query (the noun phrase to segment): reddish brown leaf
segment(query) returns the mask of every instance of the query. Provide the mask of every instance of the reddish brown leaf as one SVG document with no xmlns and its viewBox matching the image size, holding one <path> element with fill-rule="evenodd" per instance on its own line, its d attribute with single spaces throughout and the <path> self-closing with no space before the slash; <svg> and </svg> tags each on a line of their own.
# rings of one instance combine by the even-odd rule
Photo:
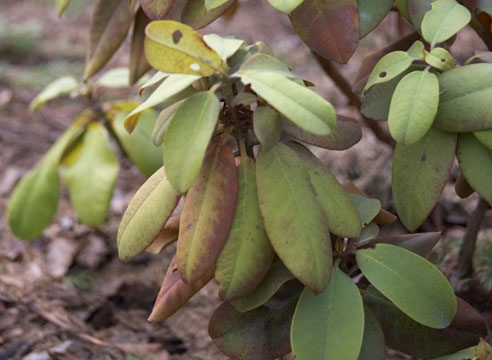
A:
<svg viewBox="0 0 492 360">
<path fill-rule="evenodd" d="M 173 0 L 139 0 L 141 6 L 143 10 L 151 20 L 159 20 L 163 19 L 168 13 L 172 7 L 175 1 Z"/>
<path fill-rule="evenodd" d="M 145 251 L 150 253 L 157 254 L 173 243 L 178 240 L 180 216 L 172 216 L 168 220 L 155 239 L 147 248 Z"/>
<path fill-rule="evenodd" d="M 150 22 L 149 18 L 146 16 L 142 9 L 139 9 L 135 17 L 131 44 L 130 57 L 130 63 L 129 67 L 130 71 L 130 77 L 129 81 L 130 85 L 134 85 L 140 78 L 143 75 L 151 68 L 147 61 L 145 57 L 144 51 L 145 29 L 146 25 Z"/>
<path fill-rule="evenodd" d="M 389 244 L 401 247 L 411 251 L 425 257 L 430 253 L 440 239 L 441 237 L 441 232 L 430 232 L 428 233 L 424 233 L 410 234 L 400 235 L 396 236 L 384 237 L 372 239 L 369 245 L 382 243 Z"/>
<path fill-rule="evenodd" d="M 222 5 L 209 11 L 205 8 L 205 0 L 188 0 L 183 10 L 182 17 L 182 22 L 190 26 L 196 30 L 200 29 L 205 27 L 214 21 L 228 10 L 237 0 L 229 0 Z"/>
</svg>

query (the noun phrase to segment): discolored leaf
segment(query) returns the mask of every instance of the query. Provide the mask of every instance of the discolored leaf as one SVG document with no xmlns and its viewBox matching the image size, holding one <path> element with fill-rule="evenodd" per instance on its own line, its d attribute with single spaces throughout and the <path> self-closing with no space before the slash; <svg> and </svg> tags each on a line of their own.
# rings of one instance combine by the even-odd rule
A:
<svg viewBox="0 0 492 360">
<path fill-rule="evenodd" d="M 303 129 L 316 135 L 329 135 L 336 124 L 336 115 L 333 106 L 316 93 L 290 80 L 279 74 L 273 73 L 264 73 L 256 71 L 248 71 L 240 75 L 242 82 L 246 85 L 251 85 L 252 90 L 271 104 L 276 110 Z"/>
<path fill-rule="evenodd" d="M 185 283 L 180 277 L 176 264 L 176 256 L 171 262 L 167 271 L 160 290 L 148 321 L 155 322 L 161 322 L 166 320 L 183 306 L 195 294 L 213 278 L 213 271 L 210 271 L 201 278 L 190 284 Z"/>
<path fill-rule="evenodd" d="M 217 72 L 224 72 L 224 64 L 218 54 L 207 45 L 200 34 L 196 32 L 189 26 L 175 21 L 167 20 L 153 21 L 146 27 L 145 54 L 150 65 L 158 70 L 171 73 L 205 76 L 209 76 Z"/>
<path fill-rule="evenodd" d="M 364 307 L 364 332 L 363 341 L 358 359 L 359 360 L 385 360 L 385 343 L 384 334 L 380 324 L 378 320 L 374 314 L 366 304 Z"/>
<path fill-rule="evenodd" d="M 188 98 L 176 109 L 164 134 L 163 142 L 164 152 L 164 162 L 169 179 L 175 188 L 182 193 L 187 192 L 199 173 L 207 148 L 216 126 L 221 105 L 218 98 L 211 91 L 202 91 Z"/>
<path fill-rule="evenodd" d="M 212 10 L 224 4 L 228 0 L 205 0 L 205 6 L 207 10 Z"/>
<path fill-rule="evenodd" d="M 289 14 L 305 0 L 269 0 L 270 5 L 274 8 L 285 13 Z"/>
<path fill-rule="evenodd" d="M 155 20 L 160 20 L 164 18 L 171 9 L 173 5 L 175 0 L 139 0 L 141 7 L 145 13 L 150 19 Z"/>
<path fill-rule="evenodd" d="M 462 172 L 468 183 L 480 196 L 490 202 L 492 202 L 492 188 L 490 185 L 490 181 L 492 174 L 492 151 L 483 145 L 471 134 L 460 134 L 458 140 L 457 152 L 456 153 Z"/>
<path fill-rule="evenodd" d="M 46 102 L 61 96 L 67 95 L 78 87 L 78 83 L 76 79 L 71 76 L 64 76 L 50 83 L 33 99 L 29 105 L 29 111 L 33 112 L 34 111 L 42 108 Z"/>
<path fill-rule="evenodd" d="M 227 240 L 234 220 L 238 196 L 238 175 L 231 146 L 227 144 L 213 143 L 208 150 L 198 177 L 191 187 L 186 196 L 181 216 L 180 229 L 177 250 L 177 263 L 181 278 L 187 283 L 193 283 L 202 277 L 213 267 Z"/>
<path fill-rule="evenodd" d="M 349 197 L 353 204 L 356 208 L 362 225 L 367 225 L 377 216 L 381 209 L 381 202 L 376 199 L 370 199 L 360 195 L 352 193 L 348 193 Z"/>
<path fill-rule="evenodd" d="M 179 228 L 180 216 L 171 216 L 168 220 L 158 234 L 154 241 L 145 249 L 146 252 L 154 254 L 158 254 L 159 253 L 170 245 L 177 241 L 179 232 Z"/>
<path fill-rule="evenodd" d="M 102 126 L 97 123 L 92 123 L 84 135 L 81 152 L 74 163 L 63 173 L 63 181 L 67 185 L 70 196 L 70 201 L 82 223 L 94 227 L 101 225 L 106 218 L 115 185 L 119 172 L 119 165 L 118 160 L 109 146 L 108 141 L 109 140 L 107 132 Z"/>
<path fill-rule="evenodd" d="M 174 210 L 180 198 L 180 194 L 174 189 L 167 179 L 163 168 L 161 168 L 145 182 L 142 186 L 136 193 L 130 203 L 122 219 L 118 230 L 117 243 L 120 259 L 127 259 L 136 255 L 145 250 L 154 240 Z"/>
<path fill-rule="evenodd" d="M 290 352 L 290 346 L 289 335 L 291 322 L 298 296 L 298 294 L 279 304 L 266 305 L 249 312 L 237 312 L 231 304 L 223 303 L 212 316 L 209 323 L 209 334 L 216 346 L 226 355 L 239 360 L 268 360 L 278 358 Z"/>
<path fill-rule="evenodd" d="M 364 298 L 364 302 L 371 309 L 378 319 L 384 332 L 386 344 L 390 347 L 418 358 L 433 358 L 450 354 L 477 344 L 480 338 L 487 333 L 486 326 L 481 317 L 471 306 L 457 297 L 457 313 L 452 323 L 446 329 L 434 329 L 420 324 L 407 316 L 382 295 L 369 287 Z"/>
<path fill-rule="evenodd" d="M 460 4 L 455 0 L 437 0 L 431 3 L 431 10 L 426 13 L 422 19 L 421 28 L 424 39 L 432 45 L 446 41 L 467 25 L 471 19 L 471 15 L 468 9 Z"/>
<path fill-rule="evenodd" d="M 385 244 L 379 244 L 373 249 L 358 250 L 357 255 L 357 262 L 363 274 L 378 290 L 392 301 L 397 307 L 414 320 L 429 327 L 440 329 L 449 326 L 456 313 L 456 299 L 452 288 L 442 273 L 428 261 L 412 252 L 396 246 Z"/>
<path fill-rule="evenodd" d="M 372 239 L 371 244 L 388 244 L 404 248 L 417 254 L 423 257 L 425 257 L 430 254 L 432 250 L 441 238 L 441 232 L 431 232 L 425 233 L 408 234 L 385 237 L 383 237 Z"/>
<path fill-rule="evenodd" d="M 346 63 L 351 57 L 357 48 L 359 40 L 359 14 L 357 6 L 357 0 L 336 0 L 332 1 L 318 0 L 304 0 L 290 15 L 290 19 L 294 28 L 304 42 L 316 53 L 325 58 L 341 63 Z"/>
<path fill-rule="evenodd" d="M 408 74 L 399 82 L 393 94 L 390 106 L 388 120 L 389 130 L 393 138 L 399 143 L 407 145 L 413 144 L 419 141 L 429 130 L 435 117 L 439 103 L 439 84 L 436 75 L 426 71 L 416 71 Z"/>
<path fill-rule="evenodd" d="M 326 136 L 319 136 L 306 132 L 293 123 L 287 120 L 281 122 L 283 130 L 300 141 L 312 145 L 332 150 L 344 150 L 353 146 L 359 142 L 362 136 L 362 132 L 360 127 L 354 119 L 345 116 L 337 115 L 336 126 L 330 134 Z"/>
<path fill-rule="evenodd" d="M 381 0 L 377 1 L 371 0 L 357 0 L 360 24 L 360 37 L 362 38 L 369 34 L 373 30 L 374 30 L 389 12 L 393 5 L 393 0 Z"/>
<path fill-rule="evenodd" d="M 151 135 L 157 116 L 156 112 L 152 111 L 147 111 L 142 113 L 141 120 L 137 125 L 131 134 L 125 130 L 124 123 L 127 113 L 121 113 L 116 116 L 112 123 L 115 132 L 123 147 L 133 164 L 135 164 L 139 170 L 144 176 L 149 177 L 157 171 L 162 165 L 162 149 L 153 144 Z"/>
<path fill-rule="evenodd" d="M 133 85 L 151 68 L 146 59 L 144 51 L 145 31 L 145 28 L 150 21 L 141 8 L 140 8 L 135 16 L 132 34 L 130 56 L 130 62 L 129 67 L 130 71 L 129 78 L 129 84 Z"/>
<path fill-rule="evenodd" d="M 260 208 L 264 221 L 266 232 L 276 252 L 288 269 L 306 286 L 318 293 L 324 290 L 330 279 L 332 259 L 332 255 L 329 230 L 326 224 L 326 218 L 312 191 L 310 179 L 302 160 L 295 152 L 286 145 L 279 143 L 269 151 L 261 151 L 257 158 L 257 179 Z"/>
<path fill-rule="evenodd" d="M 477 139 L 478 140 L 489 149 L 492 150 L 492 128 L 491 130 L 487 130 L 476 132 L 474 132 L 474 135 Z"/>
<path fill-rule="evenodd" d="M 285 266 L 279 258 L 275 258 L 272 263 L 271 266 L 263 280 L 253 291 L 246 295 L 235 300 L 231 301 L 231 303 L 238 312 L 247 312 L 255 309 L 263 305 L 272 298 L 277 291 L 287 282 L 295 278 L 292 274 Z"/>
<path fill-rule="evenodd" d="M 203 39 L 208 46 L 217 52 L 217 53 L 222 59 L 226 59 L 230 57 L 243 45 L 244 41 L 239 39 L 231 38 L 224 38 L 218 35 L 214 34 L 208 34 L 203 36 Z"/>
<path fill-rule="evenodd" d="M 226 243 L 217 261 L 216 267 L 215 278 L 219 285 L 219 293 L 222 299 L 229 301 L 248 294 L 262 282 L 270 267 L 273 258 L 274 252 L 266 235 L 259 207 L 256 180 L 256 165 L 254 160 L 248 157 L 243 157 L 238 168 L 239 180 L 239 193 L 232 227 Z"/>
<path fill-rule="evenodd" d="M 183 10 L 182 17 L 182 22 L 190 26 L 195 29 L 201 29 L 205 27 L 214 21 L 230 8 L 237 0 L 229 0 L 223 4 L 211 10 L 207 10 L 205 4 L 205 0 L 188 0 Z"/>
<path fill-rule="evenodd" d="M 59 18 L 60 17 L 61 17 L 65 10 L 68 5 L 70 4 L 71 0 L 56 0 L 56 6 Z"/>
<path fill-rule="evenodd" d="M 440 129 L 451 132 L 471 132 L 485 130 L 492 128 L 492 109 L 488 103 L 492 95 L 492 64 L 482 64 L 475 64 L 459 67 L 443 73 L 438 76 L 441 92 L 438 112 L 435 120 L 434 125 Z"/>
<path fill-rule="evenodd" d="M 114 0 L 98 0 L 94 8 L 90 26 L 90 35 L 85 68 L 84 73 L 84 80 L 88 79 L 98 72 L 109 60 L 118 49 L 126 37 L 134 15 L 132 10 L 128 1 Z"/>
<path fill-rule="evenodd" d="M 440 47 L 436 47 L 429 52 L 425 57 L 426 63 L 432 66 L 437 69 L 444 71 L 450 70 L 456 67 L 455 61 L 452 55 L 446 50 Z"/>
<path fill-rule="evenodd" d="M 265 150 L 268 150 L 277 144 L 280 139 L 282 130 L 281 125 L 281 118 L 278 112 L 269 107 L 264 106 L 260 106 L 255 109 L 253 116 L 253 124 L 254 132 L 256 136 Z"/>
<path fill-rule="evenodd" d="M 326 290 L 316 296 L 306 288 L 300 298 L 296 308 L 292 322 L 291 336 L 292 352 L 298 360 L 323 359 L 357 359 L 362 345 L 364 329 L 364 311 L 361 297 L 358 289 L 350 277 L 338 269 L 334 269 L 332 278 Z"/>
<path fill-rule="evenodd" d="M 141 104 L 129 114 L 125 120 L 125 127 L 130 134 L 134 129 L 142 112 L 168 100 L 170 102 L 172 96 L 180 97 L 179 94 L 189 87 L 193 82 L 199 79 L 199 77 L 194 75 L 169 75 L 149 97 Z M 182 100 L 178 98 L 177 100 Z"/>
<path fill-rule="evenodd" d="M 364 93 L 374 85 L 381 83 L 386 82 L 394 78 L 402 73 L 406 70 L 412 65 L 413 59 L 407 52 L 401 51 L 395 51 L 388 54 L 381 58 L 375 66 L 368 78 L 367 82 L 364 88 Z"/>
<path fill-rule="evenodd" d="M 392 173 L 392 190 L 397 212 L 404 226 L 411 231 L 415 231 L 425 220 L 436 204 L 447 181 L 454 158 L 457 135 L 448 133 L 433 128 L 419 141 L 412 145 L 397 144 L 394 155 Z"/>
</svg>

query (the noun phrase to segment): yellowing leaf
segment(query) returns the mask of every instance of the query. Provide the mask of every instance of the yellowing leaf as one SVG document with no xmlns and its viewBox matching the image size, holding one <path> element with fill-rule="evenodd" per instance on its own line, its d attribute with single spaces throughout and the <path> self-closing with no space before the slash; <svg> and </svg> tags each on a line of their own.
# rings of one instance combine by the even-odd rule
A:
<svg viewBox="0 0 492 360">
<path fill-rule="evenodd" d="M 215 9 L 227 2 L 227 0 L 205 0 L 205 6 L 208 11 Z"/>
<path fill-rule="evenodd" d="M 410 67 L 413 61 L 413 57 L 410 56 L 407 52 L 399 51 L 395 51 L 386 55 L 380 59 L 374 68 L 369 76 L 366 84 L 364 88 L 364 93 L 375 84 L 386 82 L 394 78 L 402 73 Z"/>
<path fill-rule="evenodd" d="M 278 10 L 288 14 L 292 12 L 295 8 L 301 4 L 304 0 L 268 0 L 271 6 Z"/>
<path fill-rule="evenodd" d="M 444 71 L 450 70 L 456 67 L 455 61 L 452 55 L 446 50 L 440 47 L 436 47 L 429 52 L 425 57 L 426 63 L 432 66 L 437 69 Z"/>
<path fill-rule="evenodd" d="M 69 4 L 72 1 L 70 0 L 56 0 L 56 6 L 59 18 L 60 17 L 61 17 L 66 8 Z"/>
<path fill-rule="evenodd" d="M 165 20 L 151 22 L 146 29 L 145 51 L 146 57 L 150 65 L 159 70 L 165 72 L 204 76 L 209 76 L 215 73 L 224 73 L 226 66 L 222 61 L 219 55 L 206 44 L 200 34 L 196 32 L 189 26 L 175 21 Z"/>
</svg>

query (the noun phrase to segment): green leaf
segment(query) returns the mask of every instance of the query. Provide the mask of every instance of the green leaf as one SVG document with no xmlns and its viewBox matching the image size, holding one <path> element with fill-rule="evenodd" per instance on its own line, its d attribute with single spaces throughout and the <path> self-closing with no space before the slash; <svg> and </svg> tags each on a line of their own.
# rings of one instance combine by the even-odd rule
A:
<svg viewBox="0 0 492 360">
<path fill-rule="evenodd" d="M 455 61 L 452 55 L 446 50 L 437 46 L 436 48 L 432 49 L 431 52 L 426 54 L 425 59 L 426 63 L 430 65 L 439 70 L 445 71 L 450 70 L 456 67 Z"/>
<path fill-rule="evenodd" d="M 134 129 L 142 112 L 168 100 L 175 95 L 177 96 L 194 82 L 200 78 L 199 76 L 191 75 L 169 75 L 146 100 L 130 113 L 125 120 L 125 127 L 130 133 Z"/>
<path fill-rule="evenodd" d="M 29 111 L 34 111 L 42 108 L 46 102 L 61 96 L 67 95 L 73 91 L 78 88 L 78 83 L 76 79 L 71 76 L 64 76 L 50 83 L 33 99 L 29 105 Z"/>
<path fill-rule="evenodd" d="M 10 198 L 7 210 L 7 217 L 10 229 L 18 237 L 25 240 L 32 240 L 39 236 L 42 232 L 50 223 L 55 215 L 59 199 L 60 187 L 58 173 L 58 167 L 64 153 L 68 148 L 83 131 L 85 129 L 76 122 L 60 137 L 45 155 L 39 165 L 22 179 L 14 189 Z"/>
<path fill-rule="evenodd" d="M 439 83 L 436 75 L 426 71 L 416 71 L 408 74 L 400 81 L 395 90 L 391 101 L 388 120 L 389 130 L 393 138 L 399 143 L 409 145 L 418 142 L 429 130 L 436 115 L 439 103 Z"/>
<path fill-rule="evenodd" d="M 289 14 L 305 0 L 268 0 L 271 6 L 277 10 L 281 11 L 285 13 Z"/>
<path fill-rule="evenodd" d="M 433 128 L 419 141 L 412 145 L 397 144 L 394 153 L 392 173 L 392 190 L 396 209 L 400 219 L 406 228 L 413 232 L 420 226 L 430 213 L 436 204 L 444 187 L 447 182 L 450 170 L 453 163 L 456 146 L 456 134 L 446 133 Z"/>
<path fill-rule="evenodd" d="M 244 41 L 239 39 L 231 38 L 225 38 L 215 34 L 203 35 L 203 39 L 207 45 L 217 52 L 217 53 L 222 59 L 226 59 L 230 57 L 243 45 Z"/>
<path fill-rule="evenodd" d="M 147 81 L 139 88 L 139 95 L 143 95 L 142 94 L 144 90 L 157 84 L 164 80 L 166 77 L 170 76 L 170 74 L 158 71 Z M 180 76 L 178 75 L 172 75 L 175 76 Z"/>
<path fill-rule="evenodd" d="M 335 177 L 331 173 L 325 164 L 324 164 L 306 148 L 300 144 L 290 143 L 291 147 L 295 150 L 304 161 L 316 198 L 320 204 L 326 216 L 328 226 L 331 232 L 339 236 L 353 238 L 359 237 L 362 226 L 358 213 L 351 200 Z"/>
<path fill-rule="evenodd" d="M 316 135 L 329 135 L 336 124 L 336 115 L 332 105 L 317 94 L 310 90 L 276 73 L 264 73 L 256 71 L 249 71 L 240 75 L 242 82 L 246 85 L 251 85 L 252 90 L 271 104 L 276 110 L 303 129 Z"/>
<path fill-rule="evenodd" d="M 350 277 L 338 269 L 335 269 L 331 280 L 326 290 L 316 296 L 306 288 L 302 294 L 297 305 L 292 322 L 291 336 L 292 352 L 298 360 L 327 359 L 357 359 L 362 345 L 364 329 L 364 311 L 361 297 L 358 289 Z"/>
<path fill-rule="evenodd" d="M 129 68 L 125 67 L 121 67 L 117 68 L 113 68 L 104 73 L 95 83 L 98 86 L 108 88 L 126 88 L 130 86 L 129 79 L 130 72 Z"/>
<path fill-rule="evenodd" d="M 473 346 L 455 353 L 454 354 L 441 357 L 433 359 L 434 360 L 469 360 L 473 358 L 476 355 L 477 351 L 477 347 Z"/>
<path fill-rule="evenodd" d="M 180 194 L 174 189 L 167 179 L 163 168 L 161 168 L 145 182 L 136 193 L 129 204 L 122 219 L 118 230 L 117 243 L 119 255 L 120 259 L 127 259 L 136 255 L 145 250 L 154 240 L 174 210 L 180 198 Z"/>
<path fill-rule="evenodd" d="M 152 20 L 160 20 L 164 18 L 168 13 L 171 9 L 175 1 L 176 0 L 139 0 L 140 5 L 147 16 Z"/>
<path fill-rule="evenodd" d="M 180 227 L 177 249 L 177 263 L 181 278 L 187 283 L 193 283 L 202 277 L 215 267 L 216 262 L 228 238 L 233 224 L 238 198 L 238 175 L 234 159 L 232 147 L 228 144 L 221 145 L 222 138 L 218 138 L 210 146 L 199 174 L 186 196 L 181 216 Z"/>
<path fill-rule="evenodd" d="M 325 58 L 341 63 L 346 63 L 351 57 L 357 48 L 359 41 L 359 15 L 357 5 L 357 0 L 336 0 L 332 1 L 320 0 L 304 0 L 290 15 L 290 19 L 294 28 L 304 42 L 316 53 Z"/>
<path fill-rule="evenodd" d="M 443 274 L 433 265 L 423 258 L 403 248 L 385 244 L 379 244 L 373 249 L 358 250 L 357 255 L 357 262 L 363 274 L 374 286 L 400 309 L 415 321 L 432 328 L 442 329 L 450 325 L 456 313 L 457 306 L 456 299 L 452 288 Z"/>
<path fill-rule="evenodd" d="M 288 66 L 282 61 L 270 55 L 262 53 L 258 53 L 253 55 L 244 61 L 241 65 L 238 71 L 240 73 L 245 73 L 249 71 L 263 72 L 272 73 L 276 73 L 284 76 L 290 78 L 297 78 L 297 76 L 291 72 Z"/>
<path fill-rule="evenodd" d="M 84 80 L 88 79 L 101 70 L 104 66 L 118 49 L 126 37 L 134 16 L 133 12 L 128 1 L 114 0 L 98 0 L 94 7 L 90 29 L 90 35 L 85 68 L 84 73 Z"/>
<path fill-rule="evenodd" d="M 231 301 L 231 303 L 237 311 L 246 312 L 253 310 L 263 305 L 274 296 L 275 293 L 287 282 L 295 278 L 292 274 L 285 266 L 279 258 L 275 258 L 272 263 L 271 266 L 262 282 L 254 290 L 248 294 L 235 300 Z"/>
<path fill-rule="evenodd" d="M 60 17 L 61 17 L 65 10 L 68 5 L 70 4 L 71 0 L 56 0 L 56 6 L 59 18 Z"/>
<path fill-rule="evenodd" d="M 407 51 L 407 53 L 415 59 L 421 59 L 425 57 L 425 53 L 426 53 L 424 44 L 421 41 L 417 40 L 412 45 Z"/>
<path fill-rule="evenodd" d="M 432 9 L 425 14 L 421 24 L 422 34 L 425 40 L 432 45 L 446 41 L 467 25 L 471 19 L 471 15 L 468 9 L 460 4 L 455 0 L 436 0 L 431 4 Z"/>
<path fill-rule="evenodd" d="M 479 142 L 472 134 L 460 134 L 459 137 L 457 151 L 456 153 L 462 172 L 470 186 L 485 199 L 489 202 L 492 202 L 492 188 L 490 185 L 490 181 L 492 174 L 492 151 Z"/>
<path fill-rule="evenodd" d="M 374 314 L 368 306 L 364 306 L 364 332 L 363 341 L 358 359 L 359 360 L 385 360 L 385 343 L 384 334 L 380 324 L 378 320 Z"/>
<path fill-rule="evenodd" d="M 441 92 L 439 108 L 434 124 L 437 127 L 445 131 L 454 132 L 471 132 L 483 130 L 487 130 L 492 128 L 492 109 L 489 105 L 489 100 L 492 96 L 492 64 L 474 64 L 455 68 L 438 75 Z"/>
<path fill-rule="evenodd" d="M 136 12 L 132 33 L 130 49 L 130 59 L 129 68 L 130 72 L 129 77 L 129 85 L 135 85 L 150 68 L 150 66 L 145 57 L 144 49 L 145 35 L 145 27 L 149 24 L 150 20 L 141 8 Z"/>
<path fill-rule="evenodd" d="M 218 54 L 205 43 L 201 35 L 193 30 L 190 26 L 174 21 L 168 20 L 152 21 L 146 28 L 145 55 L 150 65 L 158 70 L 171 73 L 175 73 L 204 76 L 210 76 L 217 72 L 223 73 L 225 65 L 222 61 Z"/>
<path fill-rule="evenodd" d="M 181 105 L 185 100 L 185 98 L 173 104 L 168 106 L 163 110 L 161 112 L 158 117 L 152 132 L 152 137 L 154 145 L 158 146 L 162 145 L 163 141 L 164 134 L 168 127 L 171 119 L 175 112 Z"/>
<path fill-rule="evenodd" d="M 331 275 L 332 253 L 329 230 L 326 224 L 326 218 L 313 193 L 309 177 L 302 160 L 295 152 L 286 145 L 279 143 L 269 151 L 260 151 L 257 160 L 257 179 L 260 208 L 268 236 L 276 252 L 288 269 L 306 286 L 318 293 L 324 290 L 329 281 Z"/>
<path fill-rule="evenodd" d="M 374 30 L 389 12 L 393 5 L 393 0 L 382 0 L 378 1 L 370 0 L 357 0 L 358 7 L 360 26 L 360 37 L 362 38 L 369 34 L 373 30 Z"/>
<path fill-rule="evenodd" d="M 357 245 L 360 246 L 368 243 L 378 235 L 380 231 L 379 227 L 376 223 L 372 222 L 371 222 L 361 230 Z"/>
<path fill-rule="evenodd" d="M 216 126 L 221 105 L 218 98 L 212 92 L 204 91 L 196 94 L 187 99 L 176 109 L 164 134 L 163 142 L 164 150 L 164 162 L 169 179 L 175 188 L 182 193 L 187 192 L 197 176 L 201 168 L 205 153 Z"/>
<path fill-rule="evenodd" d="M 63 173 L 63 181 L 67 185 L 70 196 L 70 201 L 82 223 L 94 227 L 101 225 L 105 220 L 113 194 L 114 187 L 119 173 L 119 165 L 118 160 L 110 148 L 108 142 L 109 138 L 107 132 L 101 125 L 95 123 L 89 127 L 84 136 L 81 151 L 75 162 Z"/>
<path fill-rule="evenodd" d="M 394 3 L 396 7 L 400 13 L 406 20 L 410 22 L 411 21 L 410 16 L 408 2 L 409 4 L 409 0 L 394 0 Z"/>
<path fill-rule="evenodd" d="M 248 157 L 243 157 L 238 168 L 239 180 L 239 193 L 233 223 L 228 239 L 217 261 L 216 267 L 215 278 L 219 285 L 219 294 L 224 300 L 228 301 L 248 294 L 262 282 L 270 267 L 273 258 L 274 252 L 266 235 L 259 207 L 256 180 L 256 168 L 255 161 Z"/>
<path fill-rule="evenodd" d="M 227 0 L 205 0 L 205 6 L 208 11 L 210 11 L 217 8 L 227 2 Z"/>
<path fill-rule="evenodd" d="M 211 23 L 219 17 L 237 1 L 235 0 L 229 0 L 222 5 L 218 7 L 208 11 L 205 5 L 205 0 L 188 0 L 185 5 L 183 10 L 182 17 L 182 22 L 190 26 L 195 29 L 201 29 L 205 27 Z"/>
<path fill-rule="evenodd" d="M 360 127 L 354 119 L 345 116 L 337 115 L 337 121 L 335 127 L 330 135 L 324 136 L 319 136 L 306 132 L 290 121 L 286 120 L 282 121 L 282 126 L 283 130 L 298 140 L 305 143 L 331 150 L 344 150 L 349 148 L 358 143 L 362 136 L 362 131 Z"/>
<path fill-rule="evenodd" d="M 353 204 L 356 208 L 361 222 L 364 226 L 368 224 L 377 216 L 381 209 L 381 202 L 376 199 L 370 199 L 360 195 L 352 193 L 349 193 L 348 195 Z"/>
<path fill-rule="evenodd" d="M 277 111 L 265 106 L 261 106 L 256 108 L 253 114 L 253 126 L 255 135 L 258 139 L 265 150 L 269 149 L 276 145 L 280 139 L 282 130 L 281 123 L 281 118 Z"/>
<path fill-rule="evenodd" d="M 141 120 L 137 125 L 135 129 L 131 134 L 127 132 L 124 126 L 124 121 L 126 117 L 127 113 L 121 113 L 116 116 L 112 123 L 114 129 L 123 147 L 130 159 L 144 176 L 149 177 L 157 171 L 162 165 L 162 148 L 158 147 L 153 144 L 151 135 L 157 116 L 156 112 L 152 111 L 147 111 L 142 113 Z"/>
<path fill-rule="evenodd" d="M 489 149 L 491 149 L 492 151 L 492 128 L 491 130 L 487 130 L 475 132 L 473 133 L 476 138 L 484 145 Z"/>
<path fill-rule="evenodd" d="M 381 83 L 386 82 L 394 78 L 402 73 L 406 70 L 412 65 L 413 59 L 407 52 L 401 51 L 395 51 L 386 55 L 380 59 L 374 68 L 369 76 L 366 84 L 364 88 L 364 92 L 365 92 L 374 85 Z"/>
</svg>

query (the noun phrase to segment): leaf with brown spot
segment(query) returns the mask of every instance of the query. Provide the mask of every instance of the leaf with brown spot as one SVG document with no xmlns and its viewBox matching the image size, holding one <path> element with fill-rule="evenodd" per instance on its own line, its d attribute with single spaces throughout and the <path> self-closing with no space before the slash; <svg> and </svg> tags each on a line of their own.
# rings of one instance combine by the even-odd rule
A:
<svg viewBox="0 0 492 360">
<path fill-rule="evenodd" d="M 182 17 L 182 22 L 190 26 L 195 29 L 201 29 L 205 27 L 214 21 L 228 10 L 237 0 L 229 0 L 223 4 L 211 10 L 207 10 L 205 4 L 205 0 L 188 0 L 183 10 Z"/>
<path fill-rule="evenodd" d="M 167 319 L 183 306 L 187 301 L 210 281 L 213 277 L 213 268 L 201 278 L 190 284 L 185 283 L 180 277 L 176 264 L 176 256 L 171 262 L 167 271 L 160 290 L 148 321 L 155 322 L 161 322 Z"/>
<path fill-rule="evenodd" d="M 346 63 L 351 57 L 357 48 L 359 40 L 359 17 L 357 0 L 305 0 L 289 15 L 294 28 L 304 42 L 316 53 L 325 58 L 341 63 Z"/>
<path fill-rule="evenodd" d="M 150 21 L 141 8 L 139 9 L 135 17 L 131 43 L 130 58 L 130 62 L 129 66 L 130 72 L 129 84 L 133 85 L 151 68 L 145 57 L 144 50 L 145 28 Z"/>
<path fill-rule="evenodd" d="M 174 4 L 175 0 L 139 0 L 141 7 L 145 13 L 150 19 L 155 20 L 160 20 L 164 18 L 168 13 L 171 9 Z"/>
<path fill-rule="evenodd" d="M 186 196 L 181 217 L 180 227 L 177 250 L 177 261 L 182 279 L 188 283 L 193 283 L 205 275 L 213 267 L 227 240 L 234 219 L 238 195 L 238 175 L 234 159 L 232 147 L 228 144 L 221 145 L 218 140 L 209 147 L 199 174 Z"/>
</svg>

